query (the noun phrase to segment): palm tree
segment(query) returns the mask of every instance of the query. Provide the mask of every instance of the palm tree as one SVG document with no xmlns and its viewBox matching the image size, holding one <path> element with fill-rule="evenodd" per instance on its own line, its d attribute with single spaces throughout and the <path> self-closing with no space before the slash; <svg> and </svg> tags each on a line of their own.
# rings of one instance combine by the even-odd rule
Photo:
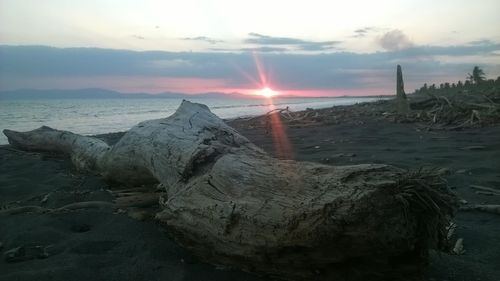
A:
<svg viewBox="0 0 500 281">
<path fill-rule="evenodd" d="M 476 65 L 473 69 L 472 74 L 469 73 L 468 76 L 468 80 L 469 80 L 474 84 L 478 84 L 484 81 L 485 81 L 485 75 L 484 71 L 477 66 Z"/>
</svg>

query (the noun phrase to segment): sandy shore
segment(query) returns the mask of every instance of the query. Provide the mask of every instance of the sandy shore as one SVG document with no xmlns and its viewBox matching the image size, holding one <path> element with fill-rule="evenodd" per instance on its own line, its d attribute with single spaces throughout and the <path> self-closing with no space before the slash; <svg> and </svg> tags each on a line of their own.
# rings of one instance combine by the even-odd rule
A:
<svg viewBox="0 0 500 281">
<path fill-rule="evenodd" d="M 151 220 L 140 221 L 106 208 L 53 213 L 0 215 L 0 238 L 2 257 L 0 261 L 0 280 L 266 280 L 266 278 L 200 263 L 177 245 Z M 448 181 L 459 197 L 471 203 L 500 204 L 500 196 L 477 195 L 469 185 L 479 185 L 500 189 L 500 125 L 460 131 L 427 131 L 410 124 L 400 124 L 367 116 L 350 116 L 348 122 L 285 126 L 283 131 L 290 144 L 290 153 L 281 156 L 275 146 L 272 134 L 267 126 L 243 120 L 233 120 L 229 123 L 256 144 L 273 155 L 304 161 L 311 161 L 334 165 L 366 163 L 384 163 L 406 168 L 414 168 L 422 166 L 437 166 L 449 169 Z M 113 197 L 108 189 L 117 189 L 93 175 L 75 173 L 68 160 L 55 156 L 21 152 L 9 146 L 0 146 L 0 207 L 35 205 L 47 208 L 57 208 L 74 202 L 91 201 L 112 201 Z M 456 217 L 457 237 L 463 238 L 466 252 L 462 255 L 432 254 L 429 269 L 426 273 L 430 280 L 499 280 L 500 274 L 500 216 L 481 212 L 459 212 Z M 15 262 L 6 258 L 7 251 L 23 245 L 33 257 L 27 260 Z M 110 142 L 118 140 L 121 134 L 108 134 L 100 137 Z"/>
</svg>

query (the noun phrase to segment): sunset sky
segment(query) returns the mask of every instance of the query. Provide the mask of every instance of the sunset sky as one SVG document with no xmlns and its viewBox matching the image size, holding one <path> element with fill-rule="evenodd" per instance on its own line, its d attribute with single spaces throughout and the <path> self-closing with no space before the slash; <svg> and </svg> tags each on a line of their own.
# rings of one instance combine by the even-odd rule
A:
<svg viewBox="0 0 500 281">
<path fill-rule="evenodd" d="M 250 93 L 267 86 L 281 93 L 304 95 L 348 95 L 393 94 L 396 64 L 402 64 L 408 93 L 423 84 L 463 80 L 475 64 L 483 68 L 490 79 L 500 76 L 500 0 L 466 1 L 315 1 L 254 1 L 205 0 L 162 1 L 100 0 L 74 1 L 52 0 L 0 0 L 0 90 L 11 90 L 23 88 L 55 89 L 103 88 L 125 92 L 172 92 L 195 93 L 220 91 Z"/>
</svg>

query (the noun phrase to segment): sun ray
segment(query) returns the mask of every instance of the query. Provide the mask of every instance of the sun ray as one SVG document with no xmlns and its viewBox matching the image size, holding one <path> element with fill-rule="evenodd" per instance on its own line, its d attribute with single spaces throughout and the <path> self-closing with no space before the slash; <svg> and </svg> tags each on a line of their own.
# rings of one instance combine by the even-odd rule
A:
<svg viewBox="0 0 500 281">
<path fill-rule="evenodd" d="M 256 65 L 257 71 L 257 73 L 260 79 L 261 85 L 261 87 L 267 87 L 268 85 L 267 76 L 265 72 L 259 56 L 257 52 L 253 52 L 252 54 L 253 54 L 254 61 Z"/>
<path fill-rule="evenodd" d="M 281 119 L 281 114 L 279 110 L 269 114 L 269 118 L 267 121 L 267 130 L 271 133 L 276 154 L 277 157 L 283 159 L 293 159 L 293 151 L 292 146 L 290 142 L 285 128 Z M 269 108 L 274 111 L 276 108 L 274 104 L 272 104 L 272 99 Z"/>
<path fill-rule="evenodd" d="M 287 134 L 284 126 L 281 119 L 281 115 L 279 111 L 270 114 L 267 125 L 268 129 L 271 133 L 277 157 L 285 159 L 293 159 L 293 154 L 292 147 Z M 270 102 L 270 110 L 277 109 L 273 103 L 272 97 L 278 95 L 279 93 L 271 88 L 271 82 L 268 75 L 267 75 L 261 60 L 257 52 L 253 52 L 253 57 L 256 65 L 258 78 L 260 79 L 260 90 L 257 90 L 256 93 L 261 96 L 269 98 Z"/>
</svg>

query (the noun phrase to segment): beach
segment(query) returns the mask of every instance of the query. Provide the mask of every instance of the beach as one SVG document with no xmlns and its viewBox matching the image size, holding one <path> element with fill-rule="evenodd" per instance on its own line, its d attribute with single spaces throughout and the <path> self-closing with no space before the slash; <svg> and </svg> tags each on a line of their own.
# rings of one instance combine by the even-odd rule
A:
<svg viewBox="0 0 500 281">
<path fill-rule="evenodd" d="M 235 280 L 269 280 L 265 277 L 200 262 L 175 243 L 164 230 L 148 216 L 138 218 L 105 206 L 97 208 L 81 209 L 56 213 L 22 213 L 1 215 L 0 242 L 3 255 L 0 264 L 0 280 Z M 491 125 L 480 128 L 465 128 L 461 130 L 429 130 L 417 124 L 396 122 L 390 118 L 375 118 L 369 114 L 352 114 L 345 107 L 330 108 L 332 116 L 344 116 L 336 121 L 320 120 L 311 123 L 301 122 L 282 123 L 283 133 L 290 146 L 289 153 L 284 153 L 277 147 L 269 124 L 257 119 L 244 118 L 228 120 L 228 124 L 255 144 L 276 157 L 334 165 L 346 165 L 368 163 L 388 164 L 407 169 L 432 166 L 446 169 L 448 183 L 464 204 L 500 204 L 500 196 L 479 194 L 471 186 L 483 186 L 500 189 L 500 125 Z M 42 206 L 46 208 L 56 208 L 77 202 L 91 201 L 112 202 L 114 198 L 112 191 L 121 188 L 106 182 L 96 175 L 77 173 L 69 160 L 56 155 L 20 151 L 8 145 L 2 145 L 0 149 L 0 205 L 5 209 L 15 206 Z M 443 253 L 431 253 L 428 270 L 424 273 L 428 280 L 497 280 L 500 275 L 500 217 L 496 214 L 473 211 L 459 211 L 455 217 L 457 238 L 463 238 L 465 253 L 458 255 Z M 22 246 L 30 250 L 33 257 L 19 260 L 6 259 L 5 252 Z M 97 136 L 111 144 L 121 137 L 120 133 Z M 154 213 L 154 206 L 145 211 Z"/>
<path fill-rule="evenodd" d="M 0 281 L 144 281 L 500 281 L 500 33 L 500 1 L 462 2 L 442 1 L 232 1 L 218 0 L 152 1 L 0 1 Z"/>
</svg>

